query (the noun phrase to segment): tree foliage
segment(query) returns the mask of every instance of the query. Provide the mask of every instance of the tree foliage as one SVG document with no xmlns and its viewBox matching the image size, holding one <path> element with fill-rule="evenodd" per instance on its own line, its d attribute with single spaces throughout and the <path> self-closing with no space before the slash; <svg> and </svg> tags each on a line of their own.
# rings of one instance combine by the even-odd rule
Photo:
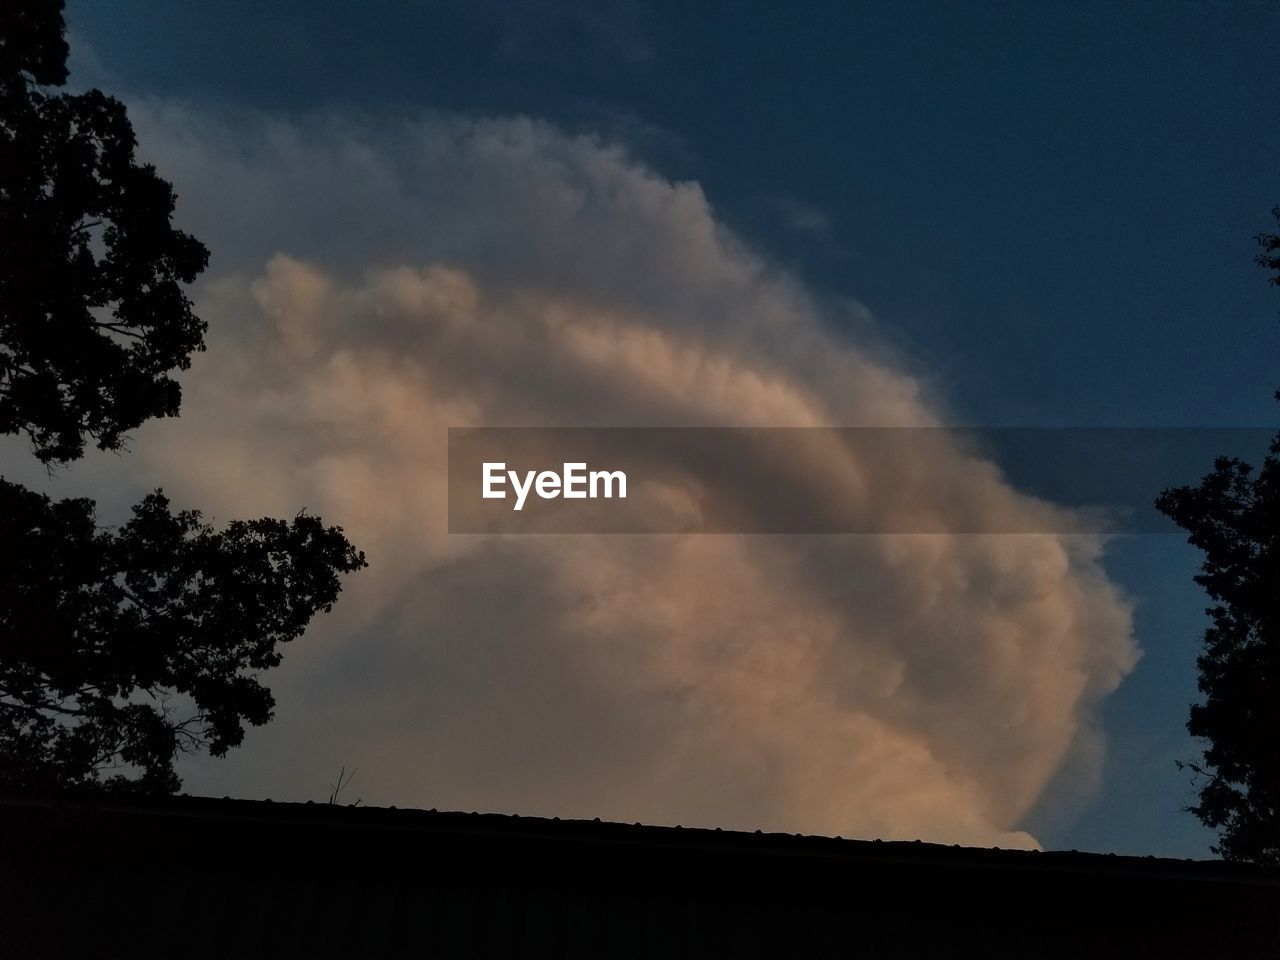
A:
<svg viewBox="0 0 1280 960">
<path fill-rule="evenodd" d="M 176 789 L 175 751 L 205 747 L 218 757 L 243 740 L 244 723 L 261 724 L 269 718 L 274 699 L 255 674 L 280 663 L 279 645 L 300 636 L 316 610 L 330 610 L 340 590 L 339 574 L 357 570 L 364 561 L 340 532 L 309 516 L 234 522 L 217 532 L 194 511 L 173 512 L 159 491 L 134 506 L 131 519 L 115 532 L 97 527 L 92 500 L 76 499 L 57 501 L 0 480 L 0 541 L 25 547 L 0 553 L 0 695 L 12 709 L 0 713 L 0 771 L 12 787 L 34 789 L 93 783 L 101 770 L 127 769 L 136 779 L 117 774 L 108 784 L 166 792 Z"/>
<path fill-rule="evenodd" d="M 1202 764 L 1189 764 L 1205 777 L 1194 813 L 1208 826 L 1220 832 L 1218 852 L 1229 859 L 1280 862 L 1280 440 L 1276 438 L 1256 475 L 1250 465 L 1235 458 L 1221 458 L 1198 486 L 1166 490 L 1157 501 L 1158 508 L 1189 533 L 1189 542 L 1204 551 L 1203 571 L 1195 578 L 1215 603 L 1206 611 L 1212 622 L 1205 633 L 1203 650 L 1198 659 L 1199 687 L 1205 701 L 1191 706 L 1188 732 L 1207 741 Z"/>
<path fill-rule="evenodd" d="M 27 433 L 41 461 L 68 461 L 82 454 L 86 436 L 105 449 L 119 448 L 124 434 L 151 417 L 177 415 L 181 392 L 170 372 L 188 367 L 192 353 L 203 348 L 204 324 L 194 313 L 183 288 L 204 269 L 209 255 L 201 243 L 171 225 L 176 198 L 170 185 L 135 157 L 136 140 L 123 104 L 95 89 L 81 94 L 51 93 L 45 86 L 66 81 L 66 44 L 62 37 L 60 3 L 10 0 L 0 8 L 0 71 L 0 386 L 0 433 Z"/>
<path fill-rule="evenodd" d="M 91 499 L 53 499 L 0 479 L 0 791 L 101 787 L 166 794 L 177 789 L 176 754 L 203 748 L 218 756 L 241 742 L 246 726 L 268 721 L 274 701 L 258 674 L 280 663 L 280 645 L 300 636 L 316 612 L 330 610 L 340 590 L 340 576 L 365 566 L 364 557 L 334 528 L 311 516 L 233 522 L 218 532 L 193 511 L 173 512 L 160 491 L 144 499 L 117 531 L 100 528 Z M 184 289 L 207 264 L 203 245 L 170 225 L 175 193 L 151 166 L 135 161 L 135 138 L 122 104 L 97 90 L 73 95 L 46 89 L 67 81 L 61 0 L 6 0 L 0 6 L 0 433 L 26 433 L 41 463 L 63 463 L 82 456 L 87 438 L 106 450 L 121 447 L 125 433 L 151 417 L 177 415 L 181 396 L 172 372 L 187 368 L 192 352 L 203 348 L 204 323 L 195 316 Z"/>
<path fill-rule="evenodd" d="M 1188 731 L 1206 742 L 1202 763 L 1184 764 L 1203 778 L 1198 803 L 1189 809 L 1205 824 L 1220 833 L 1215 851 L 1228 859 L 1280 863 L 1280 434 L 1272 442 L 1259 470 L 1237 458 L 1220 458 L 1198 485 L 1165 490 L 1156 501 L 1157 508 L 1189 533 L 1188 542 L 1205 552 L 1201 572 L 1195 579 L 1214 602 L 1206 611 L 1211 620 L 1197 661 L 1202 702 L 1190 707 Z M 1256 239 L 1263 250 L 1255 259 L 1264 268 L 1280 270 L 1280 237 L 1261 233 Z M 1272 212 L 1280 219 L 1280 206 Z M 1280 284 L 1280 274 L 1270 282 Z"/>
<path fill-rule="evenodd" d="M 1271 284 L 1280 286 L 1280 235 L 1265 233 L 1256 234 L 1255 240 L 1262 249 L 1255 257 L 1255 262 L 1264 268 L 1276 272 L 1268 279 Z M 1271 211 L 1274 218 L 1280 224 L 1280 206 L 1276 206 Z"/>
</svg>

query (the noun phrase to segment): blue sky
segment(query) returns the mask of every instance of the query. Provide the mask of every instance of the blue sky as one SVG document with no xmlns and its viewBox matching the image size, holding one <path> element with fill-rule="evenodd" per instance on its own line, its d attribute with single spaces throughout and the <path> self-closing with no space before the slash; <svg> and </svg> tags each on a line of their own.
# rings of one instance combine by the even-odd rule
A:
<svg viewBox="0 0 1280 960">
<path fill-rule="evenodd" d="M 172 5 L 123 0 L 108 7 L 71 3 L 68 20 L 110 71 L 139 91 L 289 110 L 341 104 L 381 113 L 430 108 L 495 114 L 526 113 L 622 138 L 669 176 L 701 181 L 718 213 L 783 262 L 832 292 L 856 296 L 883 317 L 922 355 L 964 417 L 980 424 L 1232 425 L 1270 423 L 1276 346 L 1275 300 L 1252 265 L 1251 235 L 1269 226 L 1280 140 L 1272 98 L 1280 21 L 1268 4 L 807 4 L 599 4 L 589 16 L 570 3 L 239 3 Z"/>
<path fill-rule="evenodd" d="M 387 2 L 166 4 L 119 0 L 109 5 L 72 1 L 67 12 L 72 35 L 129 97 L 164 97 L 210 110 L 251 108 L 285 116 L 334 110 L 390 118 L 429 110 L 469 116 L 527 115 L 627 145 L 633 155 L 671 181 L 697 180 L 719 221 L 825 299 L 855 298 L 877 317 L 875 335 L 926 379 L 959 424 L 1020 426 L 1269 425 L 1277 419 L 1272 393 L 1280 383 L 1280 297 L 1253 263 L 1252 235 L 1271 226 L 1267 210 L 1280 201 L 1280 135 L 1274 93 L 1280 59 L 1280 15 L 1267 3 L 875 4 L 449 3 Z M 1210 837 L 1179 809 L 1191 796 L 1173 760 L 1195 754 L 1183 728 L 1203 603 L 1191 582 L 1197 557 L 1172 536 L 1145 536 L 1114 544 L 1106 569 L 1136 599 L 1135 634 L 1146 656 L 1101 709 L 1109 748 L 1098 793 L 1084 804 L 1056 804 L 1052 789 L 1027 822 L 1047 846 L 1202 856 Z"/>
</svg>

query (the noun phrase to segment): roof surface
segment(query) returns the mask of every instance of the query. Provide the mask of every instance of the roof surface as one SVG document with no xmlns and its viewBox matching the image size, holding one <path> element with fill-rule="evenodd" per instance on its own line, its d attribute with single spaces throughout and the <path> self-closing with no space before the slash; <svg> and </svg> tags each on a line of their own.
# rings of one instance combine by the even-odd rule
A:
<svg viewBox="0 0 1280 960">
<path fill-rule="evenodd" d="M 479 814 L 180 797 L 162 801 L 0 801 L 0 897 L 36 922 L 29 928 L 9 928 L 10 948 L 40 947 L 40 955 L 112 955 L 149 943 L 155 956 L 662 956 L 818 956 L 859 950 L 869 956 L 1180 956 L 1280 956 L 1280 871 L 1225 863 L 1065 852 L 1047 853 Z"/>
</svg>

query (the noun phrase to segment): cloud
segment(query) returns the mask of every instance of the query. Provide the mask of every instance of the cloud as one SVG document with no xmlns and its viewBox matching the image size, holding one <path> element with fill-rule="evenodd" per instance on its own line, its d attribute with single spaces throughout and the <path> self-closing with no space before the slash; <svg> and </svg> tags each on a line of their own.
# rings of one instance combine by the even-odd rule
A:
<svg viewBox="0 0 1280 960">
<path fill-rule="evenodd" d="M 1128 605 L 1101 570 L 1101 542 L 1085 535 L 810 537 L 451 537 L 445 532 L 446 427 L 470 425 L 940 425 L 945 414 L 913 375 L 841 334 L 822 300 L 754 254 L 719 223 L 698 184 L 668 182 L 614 145 L 526 119 L 474 120 L 443 116 L 381 126 L 323 116 L 293 120 L 212 113 L 154 101 L 133 105 L 143 146 L 179 189 L 181 221 L 215 250 L 198 306 L 211 325 L 210 346 L 190 370 L 181 420 L 144 427 L 119 482 L 141 471 L 219 518 L 310 509 L 344 526 L 371 559 L 336 610 L 291 649 L 272 679 L 280 703 L 276 720 L 225 761 L 194 760 L 186 771 L 191 791 L 322 799 L 340 764 L 360 770 L 351 791 L 367 802 L 1020 846 L 1036 842 L 1018 827 L 1058 769 L 1097 747 L 1092 710 L 1136 662 Z M 1017 516 L 1046 507 L 1011 489 L 991 467 L 942 442 L 924 464 L 864 464 L 835 449 L 815 449 L 812 462 L 855 492 L 860 484 L 896 490 L 902 510 L 936 509 L 910 474 L 927 470 L 988 510 Z M 781 465 L 779 495 L 809 495 L 800 465 Z"/>
<path fill-rule="evenodd" d="M 831 221 L 829 215 L 817 206 L 795 197 L 783 195 L 770 198 L 770 202 L 782 221 L 794 231 L 825 237 L 831 230 Z"/>
</svg>

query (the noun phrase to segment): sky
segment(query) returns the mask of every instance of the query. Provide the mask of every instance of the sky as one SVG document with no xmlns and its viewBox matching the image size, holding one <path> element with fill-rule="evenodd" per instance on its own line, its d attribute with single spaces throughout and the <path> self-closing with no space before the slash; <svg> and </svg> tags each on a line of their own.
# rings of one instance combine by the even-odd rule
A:
<svg viewBox="0 0 1280 960">
<path fill-rule="evenodd" d="M 311 508 L 346 528 L 372 564 L 273 675 L 278 717 L 225 760 L 191 760 L 184 772 L 189 792 L 322 800 L 341 765 L 358 770 L 349 791 L 370 803 L 1200 857 L 1213 839 L 1182 809 L 1194 796 L 1174 762 L 1198 753 L 1184 728 L 1204 599 L 1191 582 L 1198 558 L 1176 535 L 889 538 L 456 538 L 440 528 L 443 429 L 460 425 L 696 425 L 1267 426 L 1275 423 L 1280 300 L 1250 259 L 1280 194 L 1280 131 L 1274 112 L 1280 21 L 1270 4 L 680 4 L 601 2 L 93 4 L 71 0 L 72 84 L 100 85 L 128 102 L 143 152 L 179 190 L 178 220 L 213 251 L 195 300 L 210 325 L 209 348 L 186 377 L 182 419 L 140 428 L 128 458 L 94 457 L 53 482 L 69 493 L 91 488 L 119 506 L 154 484 L 219 518 Z M 930 465 L 1015 515 L 1026 503 L 1011 483 L 978 478 L 963 454 L 943 449 Z"/>
</svg>

